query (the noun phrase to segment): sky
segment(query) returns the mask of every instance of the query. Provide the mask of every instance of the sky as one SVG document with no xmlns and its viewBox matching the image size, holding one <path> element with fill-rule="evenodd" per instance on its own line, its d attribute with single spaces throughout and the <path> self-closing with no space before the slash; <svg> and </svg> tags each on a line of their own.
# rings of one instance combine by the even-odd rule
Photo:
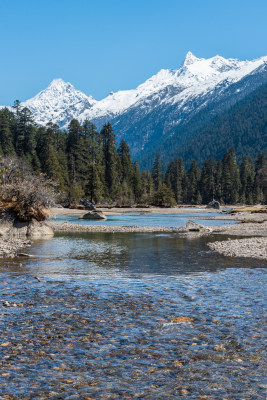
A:
<svg viewBox="0 0 267 400">
<path fill-rule="evenodd" d="M 23 101 L 28 99 L 47 87 L 53 79 L 60 78 L 72 83 L 76 88 L 99 100 L 106 96 L 109 92 L 134 88 L 163 68 L 178 69 L 189 50 L 199 57 L 209 58 L 218 54 L 227 58 L 252 59 L 267 55 L 267 0 L 139 0 L 0 0 L 0 105 L 12 105 L 16 99 Z"/>
</svg>

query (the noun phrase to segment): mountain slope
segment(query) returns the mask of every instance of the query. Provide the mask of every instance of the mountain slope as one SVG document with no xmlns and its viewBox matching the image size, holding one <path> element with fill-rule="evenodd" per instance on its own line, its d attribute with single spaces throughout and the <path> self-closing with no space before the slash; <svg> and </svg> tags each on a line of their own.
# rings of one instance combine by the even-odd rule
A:
<svg viewBox="0 0 267 400">
<path fill-rule="evenodd" d="M 227 111 L 214 118 L 205 126 L 187 137 L 185 142 L 177 151 L 176 156 L 181 157 L 186 160 L 187 167 L 194 158 L 201 164 L 207 160 L 211 156 L 218 160 L 222 158 L 225 152 L 234 146 L 239 162 L 244 155 L 249 155 L 254 158 L 260 153 L 267 153 L 267 84 L 264 84 Z M 166 144 L 166 148 L 173 147 L 173 143 Z"/>
<path fill-rule="evenodd" d="M 164 154 L 164 146 L 169 146 L 169 152 L 174 152 L 178 147 L 183 145 L 191 134 L 207 124 L 211 119 L 225 111 L 244 98 L 267 81 L 267 56 L 251 61 L 243 61 L 216 56 L 209 59 L 198 58 L 189 52 L 180 68 L 176 70 L 168 69 L 163 69 L 135 89 L 111 93 L 101 101 L 97 101 L 77 90 L 70 84 L 58 79 L 53 81 L 48 88 L 22 104 L 31 110 L 36 121 L 41 124 L 49 122 L 57 123 L 61 128 L 67 128 L 68 124 L 72 118 L 76 118 L 81 122 L 88 118 L 100 129 L 105 122 L 111 121 L 119 142 L 124 137 L 130 146 L 134 158 L 140 161 L 143 166 L 148 166 L 151 161 L 159 150 Z M 173 143 L 172 149 L 167 143 Z"/>
</svg>

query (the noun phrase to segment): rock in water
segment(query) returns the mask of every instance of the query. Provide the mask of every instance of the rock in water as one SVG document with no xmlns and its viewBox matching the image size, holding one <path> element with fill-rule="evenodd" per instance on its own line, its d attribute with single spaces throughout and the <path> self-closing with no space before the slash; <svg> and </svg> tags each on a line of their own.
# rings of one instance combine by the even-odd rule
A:
<svg viewBox="0 0 267 400">
<path fill-rule="evenodd" d="M 80 219 L 99 220 L 105 220 L 107 219 L 105 215 L 100 211 L 90 211 L 84 215 L 80 217 Z"/>
<path fill-rule="evenodd" d="M 200 224 L 194 222 L 190 220 L 189 220 L 186 225 L 185 230 L 190 232 L 194 232 L 209 231 L 209 228 L 206 227 Z"/>
</svg>

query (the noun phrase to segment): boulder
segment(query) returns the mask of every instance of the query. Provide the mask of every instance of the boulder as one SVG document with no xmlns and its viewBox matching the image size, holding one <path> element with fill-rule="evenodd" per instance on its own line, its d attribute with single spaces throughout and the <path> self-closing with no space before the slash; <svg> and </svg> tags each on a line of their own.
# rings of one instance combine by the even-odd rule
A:
<svg viewBox="0 0 267 400">
<path fill-rule="evenodd" d="M 209 208 L 220 209 L 220 203 L 217 201 L 213 199 L 207 206 L 206 208 Z"/>
<path fill-rule="evenodd" d="M 197 223 L 190 220 L 189 220 L 186 225 L 185 230 L 189 232 L 206 232 L 210 231 L 210 228 L 209 228 Z"/>
<path fill-rule="evenodd" d="M 105 215 L 100 211 L 90 211 L 84 215 L 80 217 L 80 219 L 97 220 L 105 220 L 107 219 Z"/>
<path fill-rule="evenodd" d="M 50 226 L 44 222 L 40 222 L 34 219 L 28 222 L 21 222 L 14 218 L 8 218 L 0 221 L 0 235 L 4 237 L 24 238 L 33 239 L 45 238 L 54 236 L 54 232 Z"/>
<path fill-rule="evenodd" d="M 83 205 L 84 206 L 86 210 L 95 211 L 96 211 L 96 209 L 93 203 L 88 200 L 89 199 L 84 198 L 80 200 L 80 205 Z"/>
</svg>

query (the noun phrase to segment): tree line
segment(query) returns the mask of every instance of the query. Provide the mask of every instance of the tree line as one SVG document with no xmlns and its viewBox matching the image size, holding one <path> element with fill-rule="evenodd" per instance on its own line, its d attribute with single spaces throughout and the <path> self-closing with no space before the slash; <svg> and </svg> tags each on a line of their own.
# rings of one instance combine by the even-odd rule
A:
<svg viewBox="0 0 267 400">
<path fill-rule="evenodd" d="M 0 110 L 0 155 L 4 157 L 14 155 L 27 161 L 32 167 L 36 174 L 43 174 L 58 184 L 59 200 L 62 204 L 69 205 L 84 197 L 95 203 L 117 203 L 118 205 L 147 204 L 162 206 L 168 206 L 178 204 L 206 204 L 215 199 L 226 204 L 244 203 L 248 204 L 267 203 L 267 166 L 265 154 L 259 154 L 255 162 L 249 157 L 245 156 L 239 166 L 236 161 L 234 149 L 227 151 L 222 160 L 216 161 L 211 157 L 200 168 L 194 160 L 187 172 L 181 158 L 171 162 L 163 172 L 160 155 L 156 156 L 152 171 L 140 171 L 138 163 L 132 161 L 129 147 L 124 139 L 117 146 L 115 134 L 110 123 L 105 124 L 99 133 L 96 128 L 90 121 L 86 120 L 81 125 L 75 118 L 71 121 L 67 131 L 61 131 L 57 125 L 50 123 L 45 126 L 39 126 L 35 123 L 29 110 L 21 107 L 18 101 L 14 103 L 13 112 L 6 108 Z"/>
</svg>

